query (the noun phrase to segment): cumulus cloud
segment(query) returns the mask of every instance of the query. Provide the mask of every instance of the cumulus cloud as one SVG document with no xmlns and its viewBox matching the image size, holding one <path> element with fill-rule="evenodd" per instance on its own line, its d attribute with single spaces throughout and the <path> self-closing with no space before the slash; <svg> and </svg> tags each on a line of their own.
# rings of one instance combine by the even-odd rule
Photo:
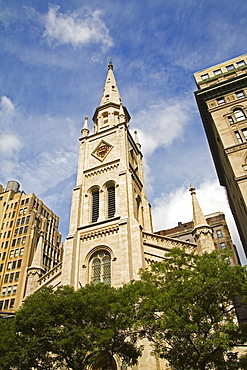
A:
<svg viewBox="0 0 247 370">
<path fill-rule="evenodd" d="M 136 125 L 138 131 L 138 135 L 142 146 L 142 150 L 145 156 L 150 156 L 154 151 L 156 149 L 161 146 L 166 147 L 171 145 L 173 141 L 183 135 L 184 128 L 189 119 L 189 116 L 185 102 L 169 101 L 167 102 L 161 102 L 158 104 L 150 106 L 148 109 L 141 111 L 138 115 L 134 117 L 132 125 Z"/>
<path fill-rule="evenodd" d="M 3 134 L 1 135 L 0 136 L 0 152 L 3 157 L 7 157 L 9 158 L 13 156 L 14 154 L 20 150 L 22 145 L 20 140 L 19 139 L 19 138 L 14 135 L 10 134 Z"/>
<path fill-rule="evenodd" d="M 0 102 L 0 123 L 2 128 L 8 124 L 12 123 L 15 113 L 15 107 L 11 99 L 6 96 L 2 96 Z"/>
<path fill-rule="evenodd" d="M 100 19 L 101 13 L 100 9 L 92 12 L 87 12 L 82 18 L 80 12 L 66 13 L 59 13 L 59 6 L 50 5 L 49 10 L 44 19 L 45 25 L 45 31 L 43 35 L 49 44 L 55 43 L 60 44 L 71 44 L 75 47 L 90 43 L 100 43 L 106 50 L 113 45 L 113 41 L 109 34 L 109 31 L 102 20 Z"/>
</svg>

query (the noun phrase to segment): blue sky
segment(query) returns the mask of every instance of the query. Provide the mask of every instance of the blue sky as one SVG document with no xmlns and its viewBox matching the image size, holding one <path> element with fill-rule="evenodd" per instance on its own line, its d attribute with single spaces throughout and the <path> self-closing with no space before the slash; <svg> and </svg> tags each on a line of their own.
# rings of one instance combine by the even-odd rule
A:
<svg viewBox="0 0 247 370">
<path fill-rule="evenodd" d="M 0 150 L 0 183 L 6 186 L 8 180 L 17 180 L 26 193 L 33 192 L 60 217 L 60 229 L 65 239 L 68 229 L 71 195 L 75 182 L 80 132 L 86 115 L 92 117 L 101 97 L 110 56 L 113 62 L 115 75 L 122 99 L 132 118 L 130 123 L 131 131 L 137 129 L 145 160 L 147 197 L 152 205 L 154 229 L 158 230 L 176 226 L 178 221 L 185 222 L 192 220 L 191 198 L 188 189 L 191 182 L 197 189 L 198 199 L 205 214 L 223 210 L 226 214 L 234 242 L 240 247 L 223 188 L 219 186 L 193 93 L 196 89 L 193 73 L 247 52 L 246 25 L 247 2 L 240 0 L 121 0 L 65 0 L 48 1 L 42 0 L 0 0 Z M 89 122 L 91 131 L 93 127 L 91 118 Z"/>
</svg>

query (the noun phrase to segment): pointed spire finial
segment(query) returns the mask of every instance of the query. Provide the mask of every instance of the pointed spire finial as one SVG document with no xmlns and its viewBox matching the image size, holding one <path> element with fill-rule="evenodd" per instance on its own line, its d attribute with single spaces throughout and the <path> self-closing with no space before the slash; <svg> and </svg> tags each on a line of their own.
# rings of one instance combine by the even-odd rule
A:
<svg viewBox="0 0 247 370">
<path fill-rule="evenodd" d="M 119 117 L 119 123 L 123 123 L 127 120 L 126 119 L 124 111 L 122 102 L 120 102 Z"/>
<path fill-rule="evenodd" d="M 84 125 L 81 131 L 82 137 L 84 137 L 88 136 L 89 132 L 88 125 L 88 117 L 86 116 L 85 118 Z"/>
<path fill-rule="evenodd" d="M 141 149 L 141 145 L 138 138 L 137 131 L 134 131 L 134 139 L 136 144 L 139 149 Z"/>
<path fill-rule="evenodd" d="M 109 59 L 108 70 L 111 69 L 113 70 L 112 58 L 109 56 Z"/>
<path fill-rule="evenodd" d="M 199 254 L 206 252 L 211 253 L 214 249 L 214 244 L 212 236 L 212 229 L 208 224 L 199 204 L 196 195 L 195 187 L 194 187 L 190 184 L 189 192 L 190 190 L 192 197 L 193 218 L 194 226 L 194 228 L 192 234 L 195 238 Z"/>
</svg>

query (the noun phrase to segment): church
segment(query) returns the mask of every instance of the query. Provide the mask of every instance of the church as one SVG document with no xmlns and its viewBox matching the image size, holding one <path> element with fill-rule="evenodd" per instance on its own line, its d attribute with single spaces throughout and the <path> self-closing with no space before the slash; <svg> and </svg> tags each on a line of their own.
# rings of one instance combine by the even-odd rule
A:
<svg viewBox="0 0 247 370">
<path fill-rule="evenodd" d="M 41 267 L 42 249 L 42 242 L 38 243 L 32 263 L 27 272 L 27 283 L 26 296 L 43 286 L 50 285 L 54 287 L 61 285 L 69 285 L 77 289 L 91 282 L 95 283 L 102 282 L 117 287 L 133 279 L 138 279 L 138 270 L 161 260 L 172 247 L 185 247 L 198 248 L 198 253 L 209 252 L 214 249 L 212 229 L 208 224 L 197 201 L 195 190 L 191 185 L 194 228 L 193 233 L 196 244 L 153 233 L 150 205 L 146 198 L 141 148 L 136 131 L 132 137 L 129 130 L 130 118 L 129 112 L 122 102 L 113 70 L 113 65 L 110 61 L 100 104 L 96 109 L 93 117 L 94 127 L 94 132 L 90 133 L 88 127 L 88 118 L 86 117 L 81 133 L 76 185 L 73 190 L 69 230 L 64 246 L 63 258 L 61 262 L 44 274 Z M 151 355 L 147 345 L 136 369 L 159 369 L 161 365 Z M 117 368 L 122 368 L 118 363 Z"/>
</svg>

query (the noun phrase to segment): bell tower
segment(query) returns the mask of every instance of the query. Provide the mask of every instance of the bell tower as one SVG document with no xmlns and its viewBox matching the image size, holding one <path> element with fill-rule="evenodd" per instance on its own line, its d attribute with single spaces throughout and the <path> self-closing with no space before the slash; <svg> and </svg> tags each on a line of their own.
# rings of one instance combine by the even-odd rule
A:
<svg viewBox="0 0 247 370">
<path fill-rule="evenodd" d="M 110 61 L 100 104 L 96 109 L 93 117 L 94 131 L 91 135 L 88 126 L 88 118 L 86 117 L 81 133 L 78 166 L 77 180 L 72 196 L 69 233 L 64 246 L 64 259 L 62 271 L 62 284 L 70 284 L 76 289 L 90 282 L 96 283 L 101 281 L 114 286 L 119 286 L 123 283 L 138 277 L 138 270 L 145 265 L 143 248 L 142 231 L 152 233 L 152 225 L 150 207 L 146 199 L 143 170 L 141 147 L 138 141 L 137 134 L 133 138 L 129 131 L 130 116 L 125 106 L 123 106 L 113 71 L 113 66 Z"/>
</svg>

